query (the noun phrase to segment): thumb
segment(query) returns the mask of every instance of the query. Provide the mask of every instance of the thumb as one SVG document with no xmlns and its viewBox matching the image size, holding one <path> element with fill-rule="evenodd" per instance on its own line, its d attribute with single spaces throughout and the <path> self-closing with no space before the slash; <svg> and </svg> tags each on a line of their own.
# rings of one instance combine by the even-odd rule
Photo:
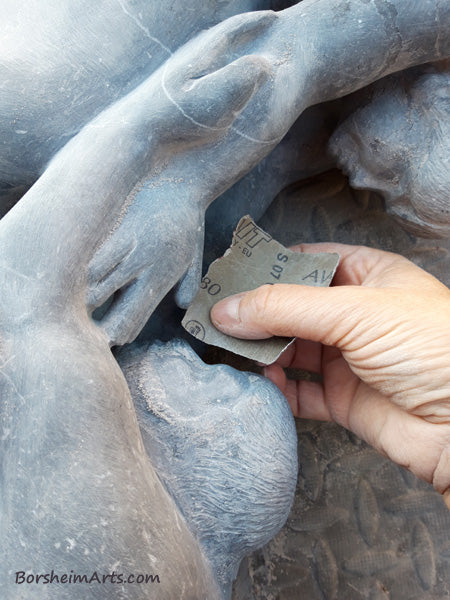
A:
<svg viewBox="0 0 450 600">
<path fill-rule="evenodd" d="M 235 295 L 220 301 L 211 309 L 211 319 L 214 325 L 225 334 L 244 339 L 262 339 L 275 335 L 280 336 L 297 337 L 344 349 L 346 344 L 373 326 L 380 332 L 386 328 L 392 327 L 392 321 L 397 315 L 396 305 L 405 307 L 405 299 L 400 290 L 394 289 L 390 290 L 352 286 L 340 286 L 329 288 L 323 288 L 289 284 L 263 285 L 255 290 Z M 387 303 L 386 294 L 390 297 Z M 387 306 L 390 312 L 386 315 Z"/>
</svg>

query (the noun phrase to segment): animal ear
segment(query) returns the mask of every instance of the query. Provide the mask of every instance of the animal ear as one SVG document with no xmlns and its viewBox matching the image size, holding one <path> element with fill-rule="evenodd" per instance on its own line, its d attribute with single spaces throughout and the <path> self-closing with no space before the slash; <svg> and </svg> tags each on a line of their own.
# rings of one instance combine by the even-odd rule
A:
<svg viewBox="0 0 450 600">
<path fill-rule="evenodd" d="M 197 122 L 201 123 L 204 127 L 219 128 L 226 128 L 234 122 L 238 114 L 243 110 L 254 94 L 270 76 L 271 70 L 270 64 L 264 57 L 253 55 L 246 55 L 217 70 L 198 78 L 191 78 L 184 86 L 185 95 L 178 99 L 178 103 L 186 114 Z"/>
</svg>

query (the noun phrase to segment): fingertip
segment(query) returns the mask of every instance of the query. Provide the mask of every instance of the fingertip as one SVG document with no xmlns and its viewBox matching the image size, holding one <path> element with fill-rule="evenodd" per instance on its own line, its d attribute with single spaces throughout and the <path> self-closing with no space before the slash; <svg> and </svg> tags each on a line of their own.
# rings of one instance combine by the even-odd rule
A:
<svg viewBox="0 0 450 600">
<path fill-rule="evenodd" d="M 242 306 L 242 302 L 249 292 L 244 292 L 229 297 L 222 300 L 213 306 L 210 312 L 210 318 L 213 324 L 217 329 L 226 334 L 241 339 L 265 339 L 273 336 L 267 332 L 263 329 L 259 328 L 257 324 L 248 319 L 244 319 L 245 311 Z"/>
<path fill-rule="evenodd" d="M 448 509 L 450 510 L 450 487 L 449 489 L 445 491 L 443 495 L 444 501 Z"/>
<path fill-rule="evenodd" d="M 289 344 L 286 348 L 278 358 L 276 364 L 282 368 L 285 368 L 290 366 L 296 354 L 296 347 L 298 340 L 295 341 L 297 342 Z"/>
<path fill-rule="evenodd" d="M 239 307 L 241 299 L 244 294 L 237 294 L 221 300 L 212 307 L 210 313 L 210 317 L 212 322 L 215 327 L 224 333 L 232 335 L 232 332 L 240 322 L 239 315 Z"/>
<path fill-rule="evenodd" d="M 286 380 L 286 396 L 295 417 L 323 421 L 329 421 L 333 420 L 327 405 L 326 405 L 323 387 L 320 383 L 303 380 L 293 381 L 295 380 Z"/>
<path fill-rule="evenodd" d="M 276 364 L 271 364 L 264 367 L 263 372 L 264 376 L 266 377 L 279 388 L 281 392 L 285 393 L 286 383 L 287 379 L 283 368 Z"/>
</svg>

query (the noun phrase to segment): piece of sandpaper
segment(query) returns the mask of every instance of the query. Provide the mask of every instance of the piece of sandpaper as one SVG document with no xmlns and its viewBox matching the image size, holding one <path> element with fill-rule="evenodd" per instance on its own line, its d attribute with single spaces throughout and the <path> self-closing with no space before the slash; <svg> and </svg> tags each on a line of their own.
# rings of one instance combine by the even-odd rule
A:
<svg viewBox="0 0 450 600">
<path fill-rule="evenodd" d="M 290 251 L 254 223 L 250 216 L 245 216 L 239 222 L 234 232 L 231 246 L 222 257 L 213 262 L 201 283 L 200 290 L 184 316 L 182 325 L 190 334 L 206 343 L 224 348 L 236 354 L 267 364 L 273 363 L 294 339 L 283 337 L 274 337 L 262 340 L 242 340 L 225 335 L 216 329 L 210 319 L 210 310 L 215 303 L 228 296 L 253 289 L 265 284 L 285 283 L 324 287 L 330 284 L 339 261 L 339 255 L 334 253 L 302 253 Z"/>
</svg>

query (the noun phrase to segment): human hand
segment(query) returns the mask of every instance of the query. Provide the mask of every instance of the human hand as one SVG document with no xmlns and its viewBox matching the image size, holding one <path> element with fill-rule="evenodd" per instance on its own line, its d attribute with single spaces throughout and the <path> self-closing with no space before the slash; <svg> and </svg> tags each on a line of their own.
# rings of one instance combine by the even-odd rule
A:
<svg viewBox="0 0 450 600">
<path fill-rule="evenodd" d="M 295 416 L 334 421 L 354 432 L 389 458 L 434 485 L 450 509 L 450 291 L 436 279 L 401 256 L 368 248 L 335 244 L 299 245 L 296 250 L 306 252 L 339 252 L 341 260 L 331 288 L 284 285 L 265 286 L 221 301 L 212 308 L 211 317 L 216 327 L 227 334 L 246 339 L 260 339 L 276 335 L 297 337 L 296 341 L 275 364 L 266 367 L 266 374 L 285 394 Z M 290 366 L 322 374 L 323 383 L 287 380 L 282 367 Z"/>
</svg>

